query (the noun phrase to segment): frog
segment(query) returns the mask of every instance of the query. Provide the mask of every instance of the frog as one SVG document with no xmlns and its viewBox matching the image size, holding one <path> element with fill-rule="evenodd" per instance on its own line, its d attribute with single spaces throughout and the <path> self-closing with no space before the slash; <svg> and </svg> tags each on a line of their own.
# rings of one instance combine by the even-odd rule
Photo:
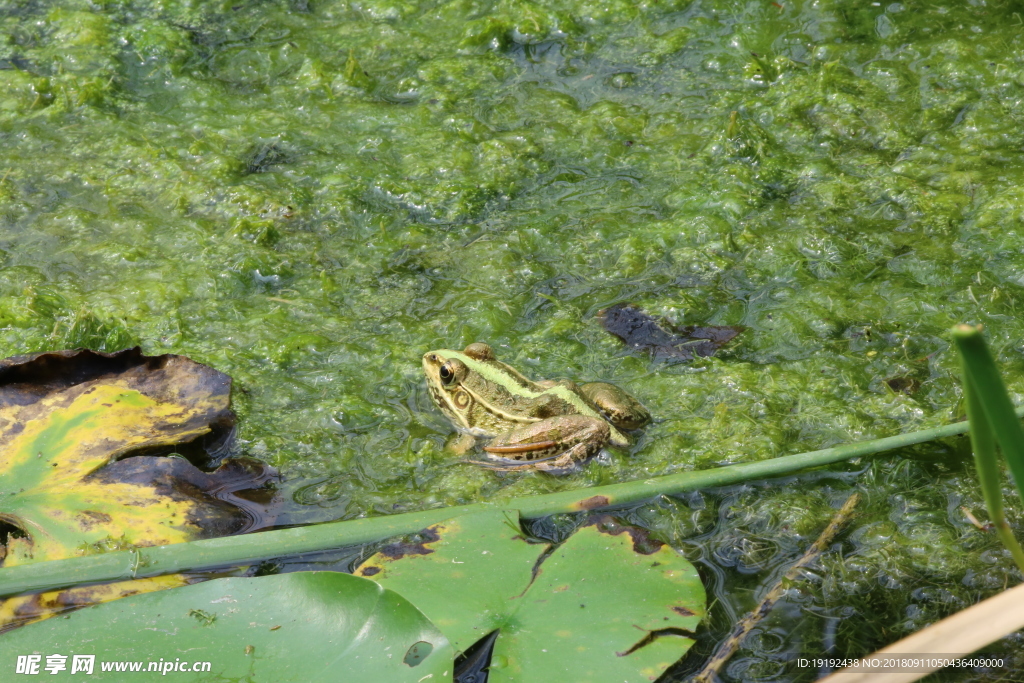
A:
<svg viewBox="0 0 1024 683">
<path fill-rule="evenodd" d="M 604 382 L 591 382 L 579 385 L 568 379 L 532 381 L 510 365 L 498 361 L 491 346 L 483 342 L 473 342 L 460 351 L 443 349 L 429 351 L 422 356 L 422 364 L 429 393 L 434 403 L 462 435 L 455 450 L 468 451 L 478 439 L 491 439 L 484 447 L 485 461 L 471 461 L 491 469 L 505 471 L 536 470 L 554 474 L 564 474 L 576 470 L 605 446 L 626 447 L 632 442 L 625 432 L 641 428 L 651 420 L 650 413 L 638 400 L 617 386 Z"/>
</svg>

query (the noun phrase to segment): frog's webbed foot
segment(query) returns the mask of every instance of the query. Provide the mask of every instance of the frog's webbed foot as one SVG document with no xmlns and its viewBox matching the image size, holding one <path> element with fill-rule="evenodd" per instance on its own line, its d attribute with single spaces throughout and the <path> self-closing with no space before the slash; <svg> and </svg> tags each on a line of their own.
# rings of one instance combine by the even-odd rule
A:
<svg viewBox="0 0 1024 683">
<path fill-rule="evenodd" d="M 463 461 L 488 469 L 496 471 L 511 471 L 538 470 L 554 475 L 561 475 L 577 471 L 584 460 L 577 460 L 578 454 L 573 452 L 575 448 L 557 455 L 533 460 L 518 460 L 488 455 L 488 460 L 484 461 L 474 460 L 467 460 Z M 586 459 L 587 455 L 582 455 L 583 459 Z"/>
</svg>

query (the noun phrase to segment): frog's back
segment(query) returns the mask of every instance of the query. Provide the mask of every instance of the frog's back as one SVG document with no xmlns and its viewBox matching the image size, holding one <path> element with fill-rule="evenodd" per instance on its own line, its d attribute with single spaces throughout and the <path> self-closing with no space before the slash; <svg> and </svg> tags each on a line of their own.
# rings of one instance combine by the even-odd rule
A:
<svg viewBox="0 0 1024 683">
<path fill-rule="evenodd" d="M 479 436 L 496 436 L 521 426 L 554 417 L 578 415 L 606 421 L 604 416 L 573 382 L 567 380 L 534 382 L 510 366 L 496 359 L 491 348 L 484 343 L 473 343 L 463 351 L 444 349 L 428 352 L 424 357 L 424 367 L 433 399 L 460 431 Z M 628 439 L 611 424 L 611 443 L 618 445 L 628 444 Z"/>
</svg>

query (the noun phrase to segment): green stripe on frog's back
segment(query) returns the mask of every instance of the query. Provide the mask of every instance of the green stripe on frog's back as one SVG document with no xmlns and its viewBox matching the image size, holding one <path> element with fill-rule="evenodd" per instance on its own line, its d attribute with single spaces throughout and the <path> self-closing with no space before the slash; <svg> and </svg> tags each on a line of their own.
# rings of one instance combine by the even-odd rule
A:
<svg viewBox="0 0 1024 683">
<path fill-rule="evenodd" d="M 578 414 L 606 421 L 604 417 L 573 391 L 565 386 L 541 387 L 511 367 L 499 361 L 480 361 L 455 350 L 444 350 L 439 352 L 447 358 L 454 358 L 462 362 L 473 372 L 490 385 L 485 393 L 492 395 L 505 394 L 509 399 L 514 411 L 499 407 L 464 382 L 461 386 L 472 395 L 472 399 L 491 413 L 507 421 L 517 423 L 531 423 L 544 419 L 525 414 L 525 410 L 515 411 L 515 405 L 519 402 L 533 402 L 545 395 L 554 396 L 568 406 L 563 414 Z M 610 443 L 616 446 L 628 446 L 630 442 L 626 436 L 609 423 L 610 433 Z"/>
</svg>

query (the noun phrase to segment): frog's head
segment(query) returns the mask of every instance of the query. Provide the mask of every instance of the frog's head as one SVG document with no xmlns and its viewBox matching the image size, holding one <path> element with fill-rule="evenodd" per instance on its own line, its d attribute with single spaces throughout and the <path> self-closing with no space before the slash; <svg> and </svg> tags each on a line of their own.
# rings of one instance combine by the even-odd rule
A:
<svg viewBox="0 0 1024 683">
<path fill-rule="evenodd" d="M 465 388 L 465 383 L 477 373 L 481 363 L 495 360 L 490 346 L 480 341 L 467 346 L 462 352 L 446 349 L 432 350 L 423 355 L 422 362 L 429 392 L 433 401 L 444 414 L 451 420 L 456 428 L 465 431 L 474 429 L 474 425 L 470 417 L 473 403 L 472 393 Z"/>
</svg>

